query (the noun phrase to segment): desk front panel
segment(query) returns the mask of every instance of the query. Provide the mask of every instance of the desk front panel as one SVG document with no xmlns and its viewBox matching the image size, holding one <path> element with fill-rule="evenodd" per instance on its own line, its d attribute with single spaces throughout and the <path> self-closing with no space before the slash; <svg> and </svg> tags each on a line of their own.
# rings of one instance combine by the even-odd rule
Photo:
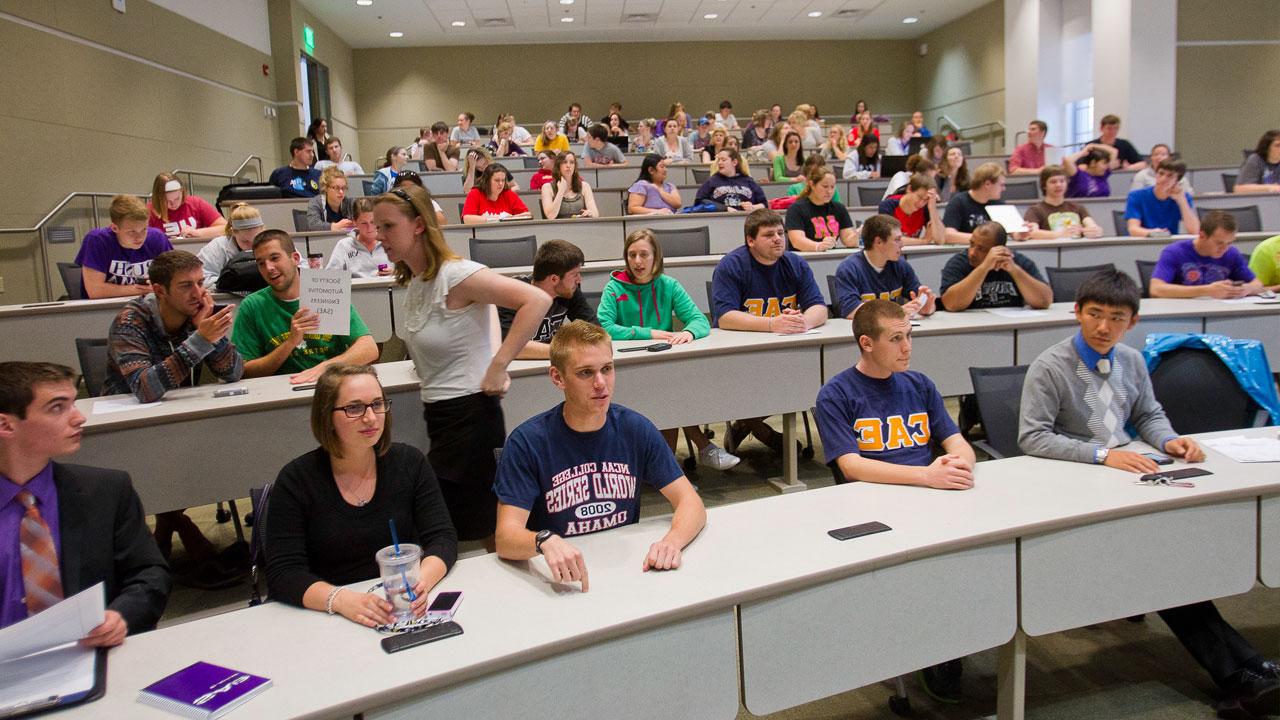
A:
<svg viewBox="0 0 1280 720">
<path fill-rule="evenodd" d="M 756 716 L 771 713 L 1003 644 L 1012 637 L 1017 625 L 1016 602 L 1017 588 L 1015 543 L 1009 542 L 919 559 L 785 594 L 778 598 L 740 605 L 744 705 Z M 848 542 L 852 553 L 858 539 Z M 817 534 L 828 528 L 813 528 Z"/>
<path fill-rule="evenodd" d="M 1280 588 L 1280 496 L 1261 497 L 1259 517 L 1259 579 L 1264 585 L 1274 588 Z"/>
<path fill-rule="evenodd" d="M 1021 626 L 1028 635 L 1037 636 L 1245 592 L 1252 587 L 1257 576 L 1257 501 L 1250 499 L 1164 511 L 1096 523 L 1021 539 Z M 1141 491 L 1174 492 L 1175 488 L 1143 487 Z"/>
<path fill-rule="evenodd" d="M 731 609 L 697 619 L 681 622 L 589 646 L 462 683 L 420 698 L 364 712 L 367 720 L 415 720 L 422 718 L 604 718 L 623 720 L 699 720 L 719 718 L 731 720 L 738 712 L 738 688 L 736 622 Z"/>
</svg>

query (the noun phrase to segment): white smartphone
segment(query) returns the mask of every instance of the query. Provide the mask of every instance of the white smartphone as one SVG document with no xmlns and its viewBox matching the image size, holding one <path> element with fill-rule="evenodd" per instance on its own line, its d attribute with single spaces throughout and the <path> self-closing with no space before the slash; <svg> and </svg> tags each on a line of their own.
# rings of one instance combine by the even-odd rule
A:
<svg viewBox="0 0 1280 720">
<path fill-rule="evenodd" d="M 430 619 L 437 619 L 443 621 L 451 620 L 460 605 L 463 595 L 461 591 L 440 592 L 429 606 L 425 615 Z"/>
</svg>

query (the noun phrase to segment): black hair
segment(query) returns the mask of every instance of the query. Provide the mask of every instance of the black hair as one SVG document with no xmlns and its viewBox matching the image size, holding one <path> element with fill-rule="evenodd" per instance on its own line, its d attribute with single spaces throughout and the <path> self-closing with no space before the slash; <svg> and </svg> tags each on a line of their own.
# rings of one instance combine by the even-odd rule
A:
<svg viewBox="0 0 1280 720">
<path fill-rule="evenodd" d="M 1078 308 L 1090 302 L 1101 305 L 1115 307 L 1127 307 L 1134 314 L 1138 314 L 1141 294 L 1136 282 L 1127 274 L 1118 270 L 1113 269 L 1099 271 L 1086 280 L 1078 289 L 1075 296 L 1075 303 Z"/>
</svg>

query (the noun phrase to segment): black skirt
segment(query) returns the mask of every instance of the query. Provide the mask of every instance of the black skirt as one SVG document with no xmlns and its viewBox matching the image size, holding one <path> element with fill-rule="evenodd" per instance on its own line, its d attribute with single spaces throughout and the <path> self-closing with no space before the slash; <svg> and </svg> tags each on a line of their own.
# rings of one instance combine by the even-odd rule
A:
<svg viewBox="0 0 1280 720">
<path fill-rule="evenodd" d="M 424 415 L 430 446 L 427 458 L 440 483 L 441 491 L 460 540 L 476 540 L 489 537 L 495 533 L 497 498 L 493 491 L 497 460 L 506 438 L 504 419 L 499 398 L 481 393 L 434 402 L 424 403 Z"/>
</svg>

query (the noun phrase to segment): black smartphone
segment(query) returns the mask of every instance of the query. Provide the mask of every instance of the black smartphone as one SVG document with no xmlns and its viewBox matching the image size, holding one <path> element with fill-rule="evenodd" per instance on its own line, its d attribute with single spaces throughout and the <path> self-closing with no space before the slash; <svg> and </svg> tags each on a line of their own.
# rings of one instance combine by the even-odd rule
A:
<svg viewBox="0 0 1280 720">
<path fill-rule="evenodd" d="M 1173 463 L 1173 459 L 1169 456 L 1155 452 L 1145 452 L 1141 454 L 1157 463 L 1157 465 L 1168 465 Z"/>
<path fill-rule="evenodd" d="M 658 343 L 652 344 L 646 348 L 648 352 L 658 352 L 668 350 L 673 346 L 669 343 L 662 342 Z"/>
<path fill-rule="evenodd" d="M 455 622 L 450 621 L 420 629 L 384 638 L 381 642 L 382 649 L 389 654 L 450 637 L 462 634 L 463 628 Z"/>
<path fill-rule="evenodd" d="M 874 521 L 827 531 L 829 536 L 842 541 L 879 533 L 891 530 L 891 528 L 883 523 Z"/>
</svg>

